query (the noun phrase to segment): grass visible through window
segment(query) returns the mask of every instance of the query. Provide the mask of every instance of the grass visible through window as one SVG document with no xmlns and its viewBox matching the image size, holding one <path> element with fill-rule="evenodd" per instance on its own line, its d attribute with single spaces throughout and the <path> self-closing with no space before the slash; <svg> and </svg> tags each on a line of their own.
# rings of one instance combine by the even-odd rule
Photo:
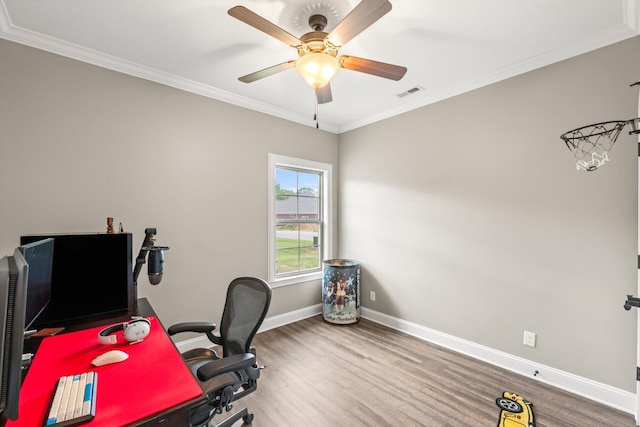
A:
<svg viewBox="0 0 640 427">
<path fill-rule="evenodd" d="M 313 247 L 313 240 L 302 240 L 282 238 L 276 238 L 277 258 L 277 269 L 279 273 L 284 273 L 294 271 L 312 269 L 319 267 L 319 262 L 318 247 Z"/>
</svg>

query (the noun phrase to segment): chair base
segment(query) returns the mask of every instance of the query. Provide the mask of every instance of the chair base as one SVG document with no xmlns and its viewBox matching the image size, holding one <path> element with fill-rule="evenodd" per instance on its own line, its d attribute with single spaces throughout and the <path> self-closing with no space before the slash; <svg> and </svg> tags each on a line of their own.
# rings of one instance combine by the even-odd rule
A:
<svg viewBox="0 0 640 427">
<path fill-rule="evenodd" d="M 214 420 L 208 425 L 211 427 L 232 427 L 235 423 L 241 419 L 243 420 L 243 425 L 249 425 L 253 422 L 254 414 L 249 412 L 247 407 L 245 407 L 220 423 L 218 424 L 211 424 Z"/>
</svg>

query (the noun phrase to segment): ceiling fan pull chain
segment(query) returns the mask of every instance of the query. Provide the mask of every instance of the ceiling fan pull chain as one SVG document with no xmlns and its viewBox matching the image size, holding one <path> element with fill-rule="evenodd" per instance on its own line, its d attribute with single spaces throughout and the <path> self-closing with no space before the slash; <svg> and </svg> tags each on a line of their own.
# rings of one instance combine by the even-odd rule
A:
<svg viewBox="0 0 640 427">
<path fill-rule="evenodd" d="M 315 108 L 314 119 L 316 123 L 316 129 L 319 129 L 318 114 L 318 105 L 317 96 L 314 96 L 315 100 Z"/>
</svg>

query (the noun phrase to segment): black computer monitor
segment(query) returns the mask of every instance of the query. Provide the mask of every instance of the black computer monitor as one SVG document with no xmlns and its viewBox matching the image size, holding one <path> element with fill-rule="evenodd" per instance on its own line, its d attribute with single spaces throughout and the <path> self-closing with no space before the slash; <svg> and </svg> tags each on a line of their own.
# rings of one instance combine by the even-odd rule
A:
<svg viewBox="0 0 640 427">
<path fill-rule="evenodd" d="M 54 253 L 54 239 L 50 238 L 20 246 L 18 249 L 24 257 L 29 266 L 28 289 L 26 300 L 25 325 L 24 326 L 25 330 L 29 329 L 38 317 L 44 310 L 50 302 L 52 281 L 52 273 Z"/>
<path fill-rule="evenodd" d="M 69 324 L 70 320 L 76 321 L 97 314 L 132 311 L 135 298 L 133 282 L 132 255 L 132 233 L 78 233 L 76 234 L 46 234 L 21 236 L 20 244 L 24 245 L 48 238 L 54 238 L 54 250 L 52 279 L 51 300 L 45 311 L 35 322 L 34 327 L 63 326 Z"/>
<path fill-rule="evenodd" d="M 28 283 L 29 267 L 21 252 L 17 248 L 12 256 L 6 256 L 0 259 L 0 343 L 1 347 L 0 352 L 0 410 L 2 418 L 13 420 L 17 419 L 22 375 L 21 369 L 23 348 L 26 305 Z"/>
</svg>

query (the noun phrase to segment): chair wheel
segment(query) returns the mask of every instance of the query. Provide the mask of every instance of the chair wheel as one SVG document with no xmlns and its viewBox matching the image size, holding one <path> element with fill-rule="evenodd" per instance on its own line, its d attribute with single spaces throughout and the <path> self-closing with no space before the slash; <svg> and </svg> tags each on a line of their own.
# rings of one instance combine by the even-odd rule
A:
<svg viewBox="0 0 640 427">
<path fill-rule="evenodd" d="M 254 418 L 254 414 L 252 413 L 248 413 L 247 415 L 242 418 L 245 425 L 246 424 L 251 424 Z"/>
</svg>

